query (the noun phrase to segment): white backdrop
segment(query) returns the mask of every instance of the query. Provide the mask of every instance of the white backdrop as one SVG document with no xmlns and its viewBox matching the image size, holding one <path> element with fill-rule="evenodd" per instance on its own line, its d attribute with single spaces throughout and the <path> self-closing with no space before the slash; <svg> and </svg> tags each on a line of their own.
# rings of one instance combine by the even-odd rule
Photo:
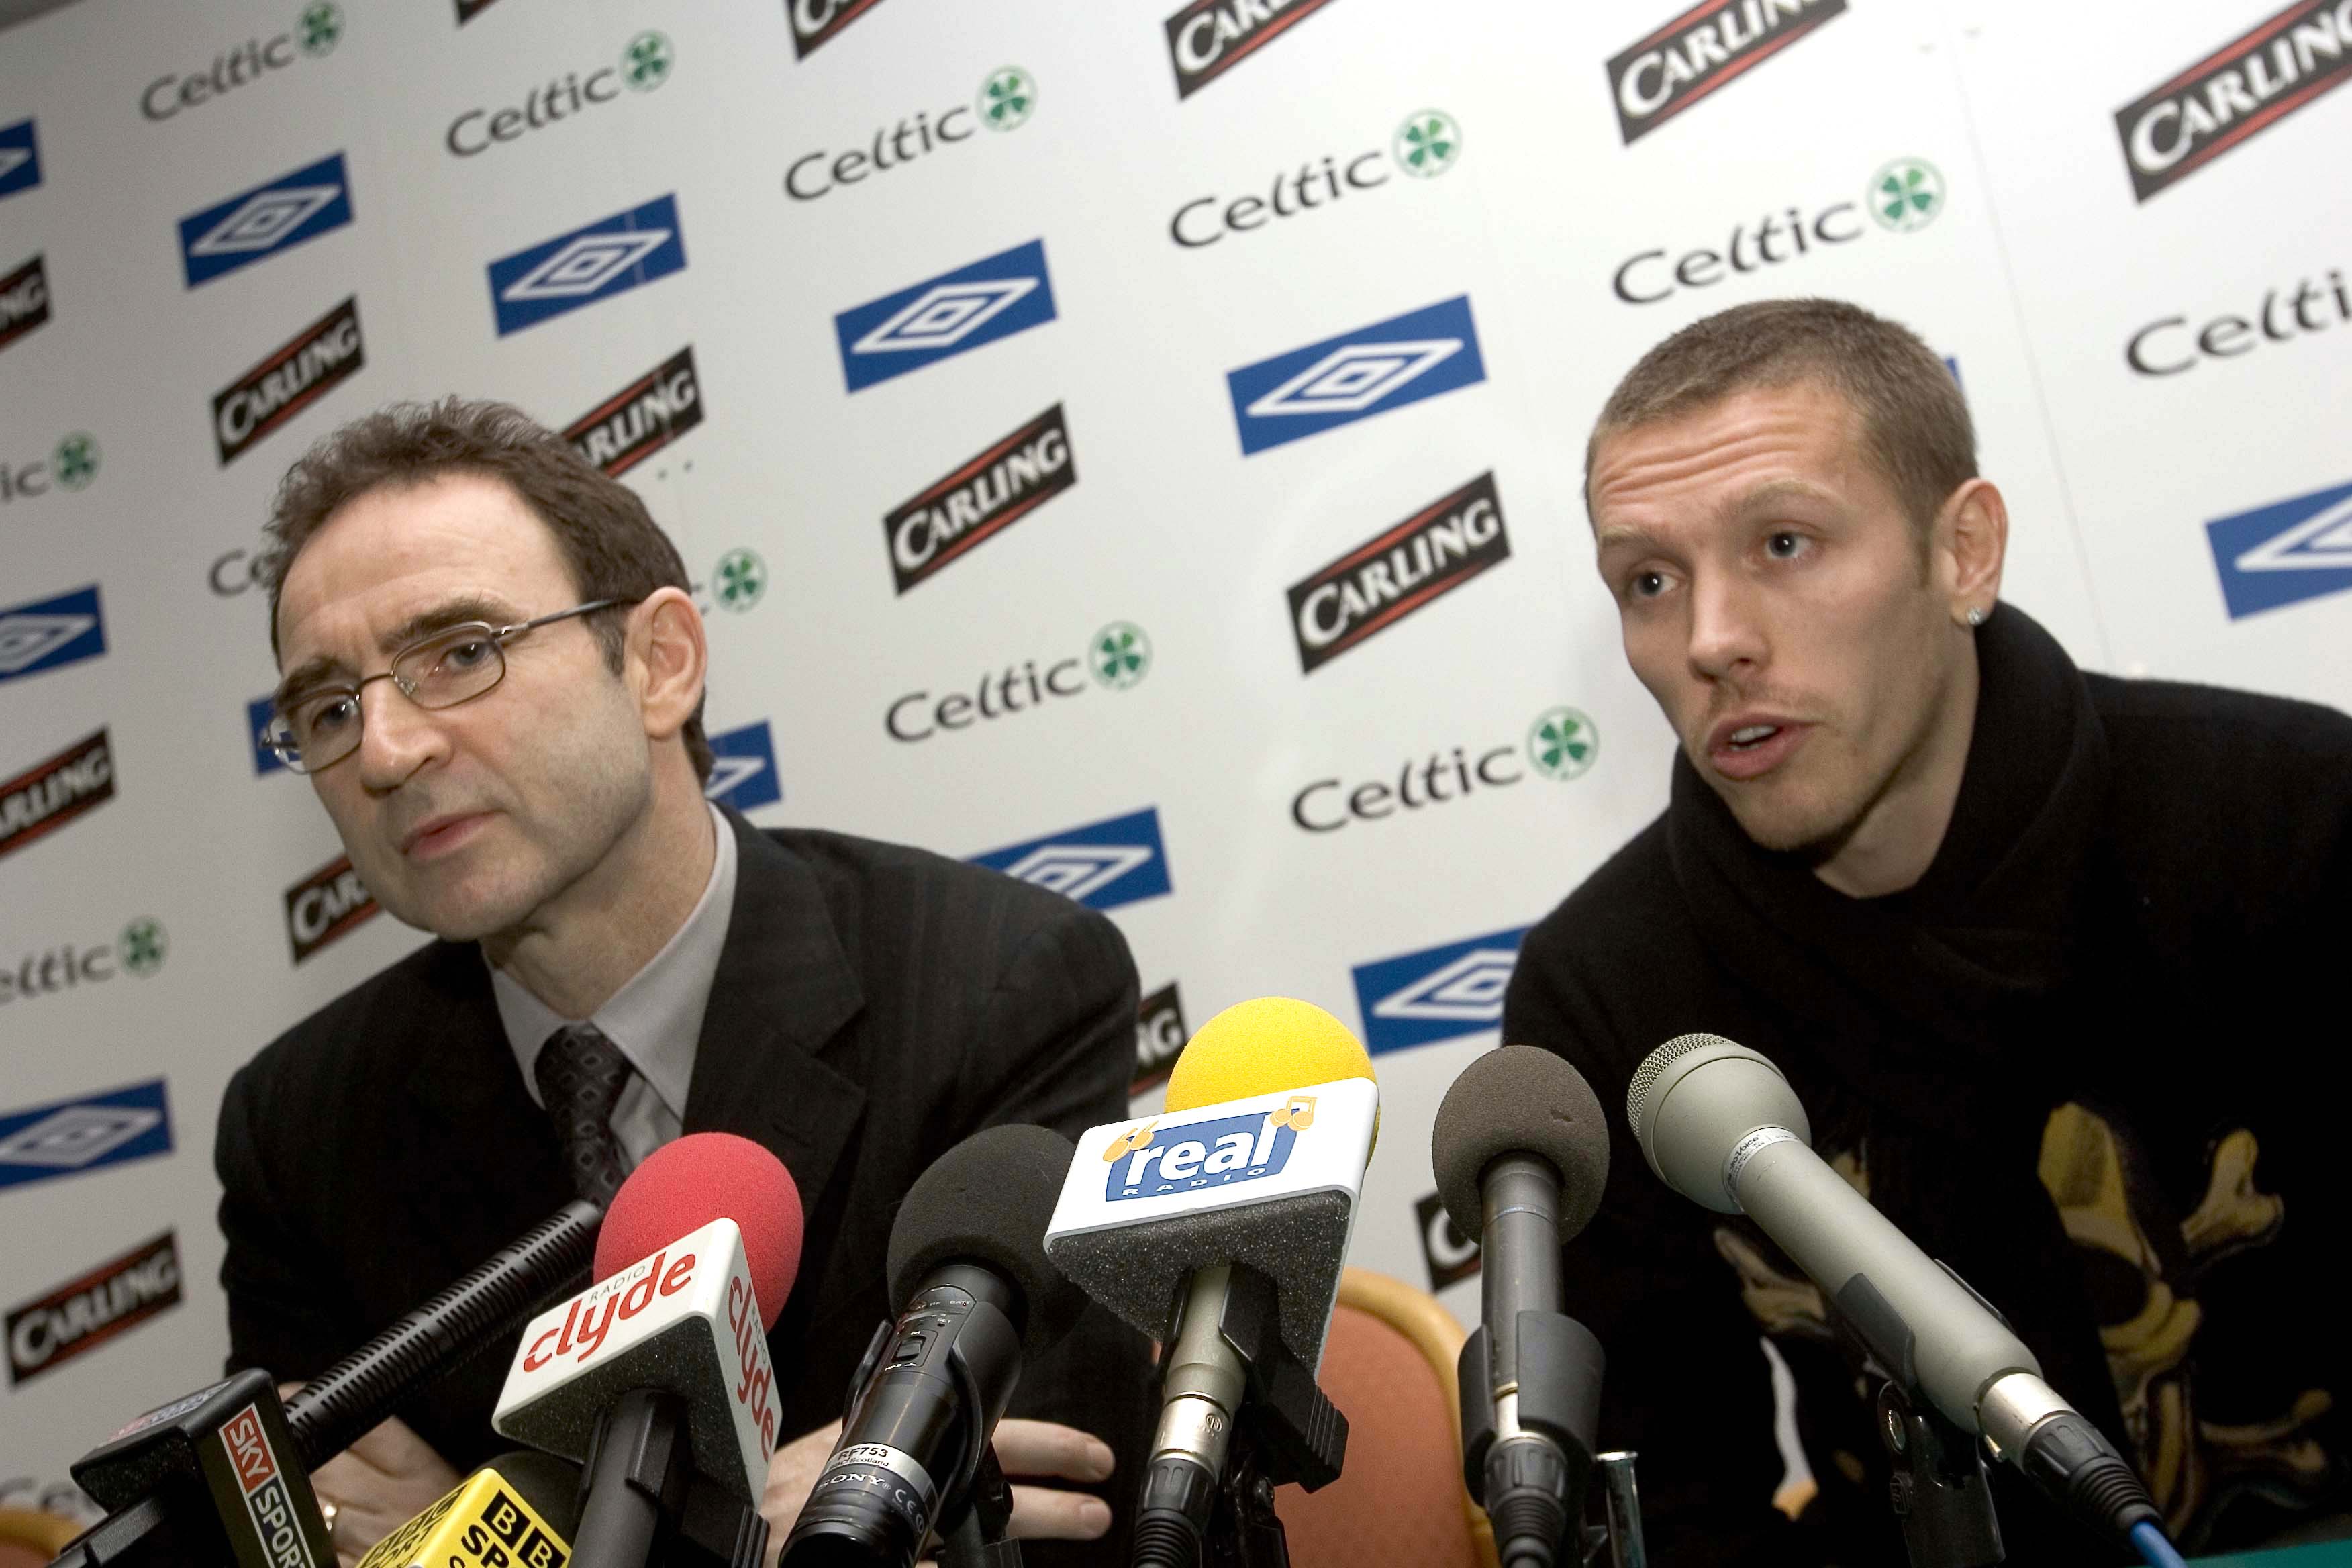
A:
<svg viewBox="0 0 2352 1568">
<path fill-rule="evenodd" d="M 2344 441 L 2352 221 L 2329 174 L 2352 126 L 2352 2 L 2050 7 L 2021 0 L 1434 6 L 1401 0 L 951 5 L 949 0 L 87 1 L 0 35 L 0 1299 L 8 1306 L 13 1379 L 0 1404 L 0 1504 L 57 1497 L 68 1461 L 142 1408 L 209 1377 L 225 1350 L 209 1142 L 226 1077 L 279 1029 L 420 942 L 337 877 L 332 829 L 291 774 L 257 774 L 247 706 L 276 679 L 248 555 L 284 466 L 333 424 L 399 396 L 497 395 L 564 428 L 643 384 L 663 397 L 672 438 L 625 470 L 703 583 L 714 657 L 709 713 L 755 820 L 832 826 L 1019 867 L 1112 910 L 1163 1008 L 1171 984 L 1184 1025 L 1267 991 L 1311 998 L 1368 1034 L 1385 1094 L 1356 1257 L 1424 1286 L 1460 1259 L 1421 1224 L 1435 1100 L 1492 1032 L 1515 939 L 1662 805 L 1672 737 L 1623 666 L 1578 500 L 1583 436 L 1612 381 L 1660 336 L 1707 311 L 1772 294 L 1845 296 L 1910 323 L 1954 363 L 2015 522 L 2007 590 L 2087 665 L 2352 702 L 2352 459 Z M 1306 672 L 1288 590 L 1486 475 L 1508 552 Z M 1055 407 L 1067 441 L 1015 520 L 899 592 L 884 520 Z M 253 379 L 291 411 L 223 462 L 213 401 L 350 300 L 359 325 Z M 1038 242 L 1043 279 L 992 263 L 891 326 L 934 280 Z M 1386 331 L 1381 323 L 1461 299 L 1470 325 Z M 2127 151 L 2147 101 L 2162 167 L 2135 182 Z M 26 780 L 102 727 L 110 760 Z M 1236 373 L 1310 347 L 1273 392 Z M 526 279 L 557 239 L 618 232 Z M 1475 1321 L 1475 1277 L 1444 1296 Z"/>
</svg>

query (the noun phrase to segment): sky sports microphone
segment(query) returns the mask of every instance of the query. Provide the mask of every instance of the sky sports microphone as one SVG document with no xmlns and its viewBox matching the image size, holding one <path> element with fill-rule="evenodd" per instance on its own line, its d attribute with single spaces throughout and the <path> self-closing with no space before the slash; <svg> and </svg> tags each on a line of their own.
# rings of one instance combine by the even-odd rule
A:
<svg viewBox="0 0 2352 1568">
<path fill-rule="evenodd" d="M 661 1146 L 628 1176 L 613 1201 L 596 1249 L 596 1283 L 528 1323 L 492 1419 L 500 1434 L 585 1466 L 574 1568 L 638 1568 L 681 1539 L 726 1562 L 755 1565 L 764 1550 L 765 1525 L 756 1511 L 778 1436 L 778 1403 L 766 1336 L 796 1276 L 803 1232 L 800 1198 L 789 1172 L 761 1144 L 729 1133 L 694 1133 Z"/>
<path fill-rule="evenodd" d="M 578 1517 L 579 1467 L 550 1454 L 517 1449 L 488 1461 L 445 1496 L 382 1539 L 360 1559 L 359 1568 L 567 1568 Z"/>
<path fill-rule="evenodd" d="M 1718 1037 L 1696 1033 L 1671 1039 L 1643 1058 L 1628 1089 L 1628 1116 L 1649 1166 L 1673 1189 L 1717 1213 L 1746 1213 L 1811 1279 L 1904 1391 L 1923 1400 L 2092 1526 L 2147 1552 L 2142 1529 L 2160 1532 L 2160 1518 L 2136 1474 L 2096 1427 L 2042 1380 L 2037 1360 L 1996 1312 L 1950 1270 L 1927 1256 L 1811 1150 L 1806 1114 L 1780 1071 L 1764 1056 Z"/>
<path fill-rule="evenodd" d="M 1068 1139 L 1041 1126 L 1008 1125 L 986 1129 L 955 1146 L 927 1168 L 906 1196 L 888 1239 L 890 1299 L 907 1303 L 900 1315 L 880 1326 L 856 1380 L 840 1441 L 782 1549 L 784 1568 L 874 1564 L 909 1568 L 933 1531 L 950 1539 L 983 1499 L 976 1485 L 1009 1504 L 989 1443 L 1025 1364 L 1066 1337 L 1085 1308 L 1087 1298 L 1047 1260 L 1042 1242 L 1074 1152 Z M 994 1518 L 982 1525 L 971 1544 L 992 1545 L 1005 1521 Z"/>
<path fill-rule="evenodd" d="M 1510 1045 L 1480 1057 L 1450 1086 L 1434 1120 L 1432 1157 L 1441 1196 L 1457 1229 L 1483 1247 L 1483 1323 L 1463 1346 L 1459 1364 L 1465 1482 L 1490 1517 L 1503 1568 L 1551 1568 L 1572 1523 L 1580 1522 L 1593 1450 L 1605 1358 L 1591 1331 L 1564 1314 L 1560 1247 L 1588 1225 L 1600 1204 L 1608 1168 L 1608 1135 L 1603 1110 L 1584 1077 L 1557 1054 Z"/>
<path fill-rule="evenodd" d="M 1056 1266 L 1095 1300 L 1161 1344 L 1161 1413 L 1135 1521 L 1134 1563 L 1183 1568 L 1201 1561 L 1217 1500 L 1243 1472 L 1314 1490 L 1338 1476 L 1345 1453 L 1347 1422 L 1314 1383 L 1365 1170 L 1377 1134 L 1379 1098 L 1368 1056 L 1352 1034 L 1331 1015 L 1305 1002 L 1269 996 L 1228 1007 L 1199 1029 L 1174 1066 L 1162 1116 L 1093 1128 L 1080 1139 L 1045 1247 Z M 1279 1530 L 1269 1505 L 1236 1528 Z"/>
</svg>

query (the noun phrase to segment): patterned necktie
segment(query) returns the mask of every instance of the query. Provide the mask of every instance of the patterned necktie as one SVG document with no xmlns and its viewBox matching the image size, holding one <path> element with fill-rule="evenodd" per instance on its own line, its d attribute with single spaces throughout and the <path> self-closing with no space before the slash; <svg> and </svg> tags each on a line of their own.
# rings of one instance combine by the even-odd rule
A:
<svg viewBox="0 0 2352 1568">
<path fill-rule="evenodd" d="M 622 1184 L 624 1170 L 618 1141 L 610 1124 L 611 1114 L 633 1070 L 619 1048 L 590 1022 L 581 1022 L 561 1028 L 550 1037 L 535 1061 L 534 1077 L 565 1152 L 567 1168 L 581 1197 L 607 1207 Z"/>
</svg>

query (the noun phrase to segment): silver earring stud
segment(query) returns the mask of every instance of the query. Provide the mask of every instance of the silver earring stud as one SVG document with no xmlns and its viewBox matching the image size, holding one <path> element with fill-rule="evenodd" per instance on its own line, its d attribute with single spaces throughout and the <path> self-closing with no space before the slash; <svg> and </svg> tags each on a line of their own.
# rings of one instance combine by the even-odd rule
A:
<svg viewBox="0 0 2352 1568">
<path fill-rule="evenodd" d="M 1967 623 L 1971 628 L 1980 626 L 1986 619 L 1986 613 L 1981 607 L 1972 607 L 1967 613 Z"/>
</svg>

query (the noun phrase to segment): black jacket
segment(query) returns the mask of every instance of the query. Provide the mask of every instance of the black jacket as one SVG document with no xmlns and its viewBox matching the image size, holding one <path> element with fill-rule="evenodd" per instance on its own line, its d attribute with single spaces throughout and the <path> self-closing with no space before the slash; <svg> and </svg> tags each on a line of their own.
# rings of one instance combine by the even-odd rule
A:
<svg viewBox="0 0 2352 1568">
<path fill-rule="evenodd" d="M 740 1133 L 772 1150 L 795 1177 L 806 1219 L 799 1277 L 771 1335 L 787 1440 L 838 1417 L 859 1356 L 886 1314 L 886 1246 L 898 1205 L 919 1173 L 961 1138 L 993 1123 L 1036 1122 L 1067 1134 L 1125 1116 L 1133 1060 L 1138 981 L 1122 937 L 1108 920 L 1055 894 L 924 851 L 824 832 L 756 829 L 730 813 L 740 853 L 734 906 L 698 1044 L 684 1129 Z M 527 1095 L 477 945 L 435 942 L 298 1024 L 232 1078 L 222 1106 L 216 1147 L 233 1367 L 262 1366 L 283 1380 L 311 1376 L 571 1197 L 551 1120 Z M 1012 1413 L 1067 1422 L 1103 1436 L 1118 1456 L 1118 1472 L 1102 1489 L 1124 1533 L 1149 1433 L 1148 1344 L 1095 1308 L 1067 1342 L 1024 1371 Z M 506 1447 L 488 1424 L 513 1346 L 481 1352 L 401 1414 L 460 1469 Z"/>
</svg>

